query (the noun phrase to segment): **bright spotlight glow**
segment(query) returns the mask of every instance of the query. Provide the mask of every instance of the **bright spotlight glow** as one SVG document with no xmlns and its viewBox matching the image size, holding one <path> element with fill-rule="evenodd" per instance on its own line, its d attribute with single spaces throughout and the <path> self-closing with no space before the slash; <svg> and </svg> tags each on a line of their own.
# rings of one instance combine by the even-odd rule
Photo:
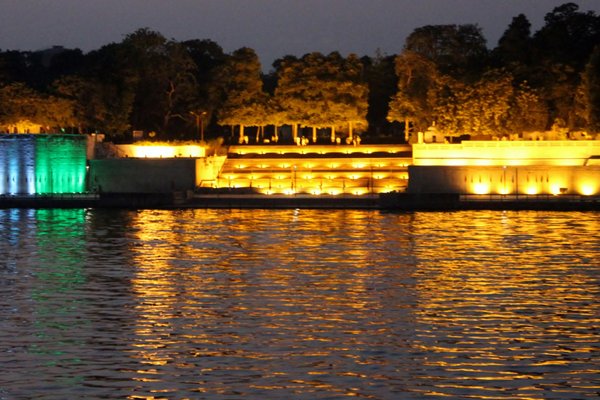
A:
<svg viewBox="0 0 600 400">
<path fill-rule="evenodd" d="M 596 185 L 588 182 L 580 184 L 580 193 L 585 196 L 590 196 L 598 193 L 598 187 L 596 183 Z"/>
<path fill-rule="evenodd" d="M 475 183 L 473 187 L 473 193 L 481 195 L 484 194 L 489 194 L 490 192 L 490 187 L 488 183 Z"/>
<path fill-rule="evenodd" d="M 539 193 L 538 187 L 534 185 L 530 185 L 526 187 L 525 192 L 528 195 L 535 195 Z"/>
</svg>

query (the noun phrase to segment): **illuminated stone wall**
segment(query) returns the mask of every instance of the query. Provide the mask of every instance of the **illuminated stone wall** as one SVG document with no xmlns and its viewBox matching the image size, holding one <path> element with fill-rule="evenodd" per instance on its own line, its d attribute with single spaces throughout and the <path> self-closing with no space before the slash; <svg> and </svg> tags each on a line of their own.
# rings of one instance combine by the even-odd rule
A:
<svg viewBox="0 0 600 400">
<path fill-rule="evenodd" d="M 409 169 L 410 179 L 407 192 L 414 193 L 439 193 L 521 195 L 558 195 L 562 194 L 591 195 L 600 195 L 600 166 L 510 166 L 502 167 L 494 166 L 490 167 L 470 166 L 411 166 Z"/>
<path fill-rule="evenodd" d="M 301 155 L 308 155 L 312 154 L 316 155 L 339 154 L 347 155 L 356 154 L 391 154 L 399 156 L 403 156 L 412 151 L 410 145 L 396 145 L 392 144 L 386 145 L 317 145 L 310 144 L 305 146 L 269 144 L 262 146 L 250 146 L 244 145 L 234 146 L 230 146 L 229 153 L 236 155 L 247 155 L 251 154 L 262 155 L 275 154 L 293 156 L 294 154 Z"/>
<path fill-rule="evenodd" d="M 82 135 L 45 135 L 41 134 L 31 135 L 18 134 L 20 135 L 0 135 L 0 195 L 25 195 L 48 194 L 80 193 L 85 191 L 86 181 L 86 146 L 87 138 Z"/>
<path fill-rule="evenodd" d="M 192 157 L 194 158 L 205 157 L 205 148 L 199 145 L 181 144 L 158 144 L 141 144 L 119 145 L 114 145 L 117 149 L 119 157 L 144 158 L 171 158 Z"/>
<path fill-rule="evenodd" d="M 330 146 L 309 145 L 305 146 L 285 146 L 270 145 L 266 146 L 234 146 L 230 148 L 230 156 L 220 172 L 216 188 L 251 188 L 261 194 L 289 194 L 336 195 L 347 194 L 356 195 L 373 194 L 405 189 L 408 181 L 408 165 L 412 162 L 409 146 L 376 146 Z"/>
<path fill-rule="evenodd" d="M 460 144 L 413 144 L 413 165 L 480 166 L 515 166 L 536 165 L 571 166 L 582 166 L 590 157 L 600 155 L 600 141 L 581 141 L 567 140 L 563 141 L 465 141 Z"/>
<path fill-rule="evenodd" d="M 217 181 L 219 173 L 223 167 L 227 158 L 226 156 L 213 156 L 209 157 L 205 157 L 196 159 L 196 187 L 206 187 L 213 188 L 217 186 Z"/>
</svg>

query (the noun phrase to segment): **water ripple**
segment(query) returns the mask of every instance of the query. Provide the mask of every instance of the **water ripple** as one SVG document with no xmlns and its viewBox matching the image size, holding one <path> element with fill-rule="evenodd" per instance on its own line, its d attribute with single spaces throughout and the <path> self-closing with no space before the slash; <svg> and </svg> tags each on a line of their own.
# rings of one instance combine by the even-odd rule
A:
<svg viewBox="0 0 600 400">
<path fill-rule="evenodd" d="M 372 211 L 281 210 L 277 211 L 184 210 L 180 211 L 0 210 L 0 399 L 128 398 L 132 399 L 243 398 L 296 399 L 330 399 L 348 397 L 383 399 L 438 397 L 489 399 L 556 399 L 597 397 L 600 391 L 599 302 L 600 250 L 596 213 L 481 212 L 386 214 Z"/>
</svg>

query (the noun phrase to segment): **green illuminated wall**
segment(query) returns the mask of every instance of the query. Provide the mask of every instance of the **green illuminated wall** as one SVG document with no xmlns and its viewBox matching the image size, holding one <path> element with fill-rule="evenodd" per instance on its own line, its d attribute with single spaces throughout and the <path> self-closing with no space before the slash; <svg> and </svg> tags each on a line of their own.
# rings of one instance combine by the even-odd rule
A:
<svg viewBox="0 0 600 400">
<path fill-rule="evenodd" d="M 81 135 L 0 135 L 0 195 L 11 194 L 25 194 L 29 195 L 38 194 L 49 194 L 80 193 L 85 191 L 86 165 L 86 137 Z"/>
</svg>

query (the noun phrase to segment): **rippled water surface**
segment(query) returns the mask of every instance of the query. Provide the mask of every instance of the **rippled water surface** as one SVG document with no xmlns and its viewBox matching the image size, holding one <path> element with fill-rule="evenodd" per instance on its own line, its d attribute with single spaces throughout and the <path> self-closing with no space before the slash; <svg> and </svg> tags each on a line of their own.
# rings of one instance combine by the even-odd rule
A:
<svg viewBox="0 0 600 400">
<path fill-rule="evenodd" d="M 77 398 L 136 399 L 331 399 L 349 397 L 372 399 L 414 399 L 432 397 L 492 399 L 575 399 L 598 398 L 600 391 L 600 213 L 475 212 L 386 214 L 375 211 L 249 210 L 119 211 L 85 210 L 0 210 L 0 399 L 73 399 Z"/>
</svg>

